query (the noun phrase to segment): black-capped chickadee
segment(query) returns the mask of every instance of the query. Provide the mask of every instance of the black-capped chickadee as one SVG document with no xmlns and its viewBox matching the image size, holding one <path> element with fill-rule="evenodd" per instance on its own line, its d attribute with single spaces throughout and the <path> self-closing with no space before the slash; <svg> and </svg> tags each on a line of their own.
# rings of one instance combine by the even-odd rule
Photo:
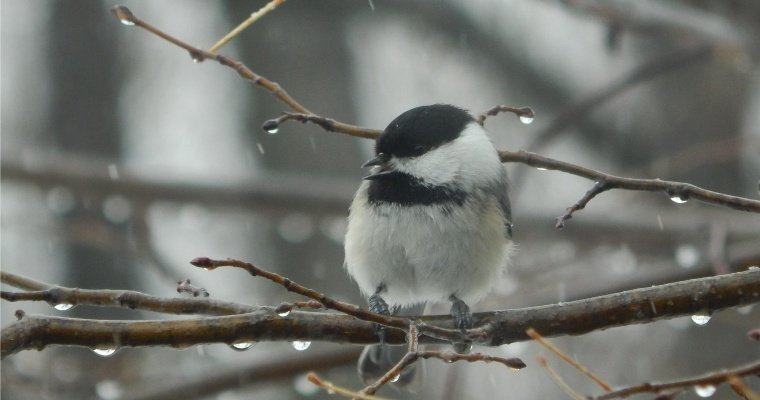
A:
<svg viewBox="0 0 760 400">
<path fill-rule="evenodd" d="M 487 133 L 467 111 L 451 105 L 436 104 L 414 108 L 393 119 L 376 142 L 376 156 L 363 165 L 373 167 L 370 174 L 364 178 L 351 205 L 345 244 L 345 265 L 348 272 L 358 284 L 361 292 L 369 298 L 370 311 L 383 313 L 428 302 L 452 302 L 451 312 L 456 328 L 467 329 L 473 325 L 469 305 L 486 295 L 506 267 L 512 246 L 512 224 L 506 171 Z M 382 347 L 369 346 L 360 360 L 360 375 L 363 362 L 378 363 L 383 359 Z"/>
</svg>

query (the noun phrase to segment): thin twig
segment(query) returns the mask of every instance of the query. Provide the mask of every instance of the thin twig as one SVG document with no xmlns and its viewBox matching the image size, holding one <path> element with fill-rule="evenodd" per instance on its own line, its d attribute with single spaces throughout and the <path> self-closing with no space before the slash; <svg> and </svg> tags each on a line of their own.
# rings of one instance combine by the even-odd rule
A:
<svg viewBox="0 0 760 400">
<path fill-rule="evenodd" d="M 209 297 L 210 295 L 208 291 L 204 288 L 192 284 L 190 279 L 184 279 L 184 280 L 177 282 L 177 286 L 176 291 L 181 294 L 186 294 L 193 297 Z"/>
<path fill-rule="evenodd" d="M 365 321 L 374 322 L 389 327 L 397 328 L 406 331 L 412 322 L 409 318 L 390 316 L 364 310 L 355 305 L 333 299 L 313 289 L 308 288 L 276 273 L 264 270 L 250 263 L 235 259 L 215 260 L 205 257 L 200 257 L 191 261 L 191 265 L 209 270 L 221 267 L 234 267 L 244 269 L 254 276 L 260 276 L 281 285 L 287 290 L 317 301 L 326 307 L 352 316 Z M 447 329 L 429 325 L 420 324 L 416 327 L 425 335 L 441 339 L 452 341 L 471 340 L 467 333 L 454 329 Z"/>
<path fill-rule="evenodd" d="M 68 345 L 94 348 L 99 346 L 124 347 L 164 346 L 184 347 L 207 343 L 233 343 L 256 341 L 328 341 L 340 343 L 370 344 L 378 341 L 374 324 L 341 314 L 318 312 L 291 312 L 286 318 L 278 316 L 271 307 L 261 307 L 258 311 L 244 314 L 173 320 L 137 321 L 104 321 L 25 315 L 0 331 L 0 351 L 3 358 L 26 349 L 40 349 L 50 345 Z M 474 343 L 495 346 L 529 339 L 525 331 L 532 326 L 546 337 L 564 335 L 578 335 L 596 330 L 694 314 L 701 311 L 714 312 L 721 309 L 760 302 L 760 297 L 752 295 L 760 292 L 760 269 L 633 290 L 588 299 L 551 305 L 473 314 L 474 326 L 483 326 L 468 332 Z M 451 327 L 452 323 L 449 315 L 411 317 L 418 323 Z M 388 344 L 405 344 L 405 332 L 397 329 L 386 329 L 385 340 Z M 420 343 L 444 343 L 452 341 L 420 336 Z M 180 301 L 209 302 L 208 298 L 184 298 Z"/>
<path fill-rule="evenodd" d="M 566 221 L 572 217 L 573 213 L 584 208 L 591 199 L 610 188 L 605 180 L 599 180 L 585 195 L 574 204 L 566 209 L 566 212 L 562 215 L 556 218 L 555 228 L 559 230 L 563 229 Z"/>
<path fill-rule="evenodd" d="M 491 116 L 495 116 L 503 112 L 509 112 L 517 115 L 524 124 L 530 124 L 535 117 L 535 112 L 529 107 L 516 107 L 505 105 L 497 105 L 475 116 L 476 122 L 482 126 L 487 118 Z"/>
<path fill-rule="evenodd" d="M 557 347 L 546 340 L 533 328 L 529 328 L 526 332 L 531 338 L 552 352 L 565 362 L 577 369 L 585 375 L 595 382 L 607 392 L 612 391 L 612 387 L 605 381 L 599 377 L 582 365 L 570 357 Z"/>
<path fill-rule="evenodd" d="M 728 382 L 733 391 L 744 399 L 747 400 L 760 400 L 760 394 L 754 391 L 745 384 L 739 377 L 735 376 L 728 376 Z"/>
<path fill-rule="evenodd" d="M 337 394 L 348 398 L 352 398 L 364 400 L 387 400 L 384 398 L 372 395 L 355 392 L 345 388 L 336 385 L 331 382 L 323 380 L 314 373 L 309 373 L 307 377 L 308 380 L 318 386 L 324 389 L 331 394 Z"/>
<path fill-rule="evenodd" d="M 460 361 L 473 362 L 483 362 L 488 363 L 495 362 L 503 365 L 513 370 L 517 370 L 525 368 L 526 364 L 518 358 L 506 358 L 479 353 L 463 354 L 445 351 L 411 351 L 406 353 L 402 359 L 382 377 L 372 384 L 364 388 L 360 393 L 373 394 L 381 387 L 391 381 L 402 373 L 403 370 L 420 359 L 427 359 L 434 358 L 439 359 L 447 363 L 452 363 Z"/>
<path fill-rule="evenodd" d="M 541 365 L 558 387 L 573 400 L 585 400 L 585 398 L 578 393 L 567 384 L 558 373 L 551 368 L 548 364 L 547 360 L 543 356 L 539 355 L 537 358 L 539 365 Z"/>
<path fill-rule="evenodd" d="M 500 151 L 502 162 L 518 162 L 536 167 L 557 170 L 597 181 L 606 179 L 612 188 L 647 191 L 664 191 L 672 198 L 688 199 L 692 198 L 704 202 L 728 207 L 739 210 L 760 213 L 760 201 L 709 191 L 690 184 L 657 180 L 622 178 L 523 151 L 516 152 Z M 216 59 L 222 65 L 232 68 L 242 77 L 266 89 L 295 112 L 293 117 L 279 117 L 285 120 L 292 119 L 302 122 L 316 123 L 329 131 L 365 138 L 377 138 L 383 131 L 348 124 L 316 115 L 294 99 L 278 84 L 255 73 L 241 62 L 194 47 L 161 31 L 137 17 L 125 6 L 114 6 L 111 11 L 123 22 L 142 28 L 188 51 L 194 60 Z M 656 70 L 672 63 L 678 65 L 684 57 L 676 57 L 672 55 L 667 60 L 654 63 L 657 67 L 644 67 L 622 80 L 625 82 L 638 80 L 651 74 L 650 69 Z M 692 51 L 694 57 L 701 56 L 707 50 L 701 48 Z M 268 126 L 271 130 L 275 126 Z"/>
<path fill-rule="evenodd" d="M 741 377 L 760 374 L 760 360 L 755 362 L 734 368 L 711 373 L 697 377 L 688 378 L 662 383 L 646 383 L 621 389 L 596 397 L 595 400 L 606 400 L 620 398 L 624 398 L 637 393 L 655 393 L 666 390 L 677 388 L 687 388 L 695 386 L 705 386 L 710 385 L 715 386 L 726 382 L 732 377 Z"/>
<path fill-rule="evenodd" d="M 236 36 L 259 19 L 286 1 L 284 0 L 272 0 L 257 11 L 251 14 L 245 21 L 240 24 L 207 50 L 212 53 L 216 53 L 219 49 L 225 45 Z"/>
<path fill-rule="evenodd" d="M 265 89 L 295 112 L 305 114 L 315 115 L 288 94 L 279 84 L 255 73 L 244 64 L 229 57 L 215 54 L 188 44 L 160 30 L 135 16 L 128 8 L 122 5 L 112 7 L 113 14 L 123 23 L 141 28 L 189 52 L 192 59 L 199 62 L 209 59 L 215 60 L 221 64 L 234 70 L 243 78 Z M 381 131 L 366 128 L 335 121 L 335 131 L 358 137 L 373 138 L 379 136 Z"/>
<path fill-rule="evenodd" d="M 204 298 L 169 298 L 154 296 L 135 291 L 102 289 L 97 290 L 73 288 L 47 284 L 33 279 L 4 271 L 0 275 L 0 281 L 9 285 L 31 289 L 27 292 L 19 292 L 1 291 L 0 295 L 3 300 L 14 302 L 19 301 L 43 301 L 53 306 L 64 304 L 73 306 L 82 305 L 107 306 L 146 310 L 163 313 L 180 314 L 228 315 L 246 313 L 256 311 L 259 307 Z"/>
<path fill-rule="evenodd" d="M 502 162 L 518 162 L 538 168 L 561 171 L 598 182 L 605 182 L 606 190 L 613 189 L 659 192 L 663 192 L 670 198 L 681 203 L 692 199 L 711 204 L 723 206 L 742 211 L 760 213 L 760 201 L 707 190 L 688 183 L 661 180 L 657 179 L 642 179 L 621 177 L 605 173 L 588 168 L 557 160 L 534 153 L 521 150 L 516 152 L 506 151 L 498 151 Z"/>
<path fill-rule="evenodd" d="M 39 291 L 45 290 L 55 286 L 51 284 L 23 276 L 4 271 L 0 271 L 0 282 L 15 287 L 26 290 L 30 290 Z"/>
</svg>

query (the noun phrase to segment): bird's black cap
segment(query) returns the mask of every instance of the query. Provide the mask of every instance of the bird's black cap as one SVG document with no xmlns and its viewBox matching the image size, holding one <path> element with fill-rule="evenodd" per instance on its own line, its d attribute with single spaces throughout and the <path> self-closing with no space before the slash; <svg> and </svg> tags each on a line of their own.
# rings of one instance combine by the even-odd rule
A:
<svg viewBox="0 0 760 400">
<path fill-rule="evenodd" d="M 411 157 L 418 156 L 430 150 L 457 138 L 468 123 L 475 122 L 473 117 L 465 110 L 452 105 L 442 104 L 434 104 L 411 109 L 401 114 L 390 123 L 376 142 L 376 153 L 401 157 Z"/>
</svg>

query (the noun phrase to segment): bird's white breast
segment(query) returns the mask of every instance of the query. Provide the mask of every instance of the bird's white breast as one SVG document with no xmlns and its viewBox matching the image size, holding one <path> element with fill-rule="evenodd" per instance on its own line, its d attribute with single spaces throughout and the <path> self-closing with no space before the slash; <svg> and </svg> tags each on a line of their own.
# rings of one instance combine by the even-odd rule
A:
<svg viewBox="0 0 760 400">
<path fill-rule="evenodd" d="M 406 305 L 428 301 L 446 301 L 452 294 L 468 303 L 476 301 L 487 294 L 506 266 L 512 243 L 505 236 L 504 220 L 497 199 L 489 194 L 479 192 L 469 198 L 463 206 L 452 204 L 447 206 L 427 205 L 404 206 L 388 203 L 368 205 L 367 188 L 369 183 L 364 181 L 352 203 L 345 245 L 347 271 L 354 278 L 365 295 L 371 295 L 382 284 L 388 289 L 382 296 L 391 305 Z"/>
</svg>

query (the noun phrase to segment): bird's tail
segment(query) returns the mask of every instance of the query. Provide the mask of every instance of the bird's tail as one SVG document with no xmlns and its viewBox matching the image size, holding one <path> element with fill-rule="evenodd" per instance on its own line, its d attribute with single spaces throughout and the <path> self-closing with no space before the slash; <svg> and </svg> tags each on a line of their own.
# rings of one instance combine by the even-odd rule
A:
<svg viewBox="0 0 760 400">
<path fill-rule="evenodd" d="M 360 378 L 367 384 L 371 384 L 384 375 L 406 354 L 408 349 L 406 345 L 397 345 L 375 344 L 366 346 L 359 357 L 357 367 Z M 417 362 L 404 369 L 397 379 L 392 381 L 395 386 L 399 388 L 409 388 L 413 382 L 421 381 L 424 371 L 420 362 Z M 420 315 L 424 312 L 425 304 L 412 306 L 399 310 L 394 310 L 394 315 Z"/>
</svg>

